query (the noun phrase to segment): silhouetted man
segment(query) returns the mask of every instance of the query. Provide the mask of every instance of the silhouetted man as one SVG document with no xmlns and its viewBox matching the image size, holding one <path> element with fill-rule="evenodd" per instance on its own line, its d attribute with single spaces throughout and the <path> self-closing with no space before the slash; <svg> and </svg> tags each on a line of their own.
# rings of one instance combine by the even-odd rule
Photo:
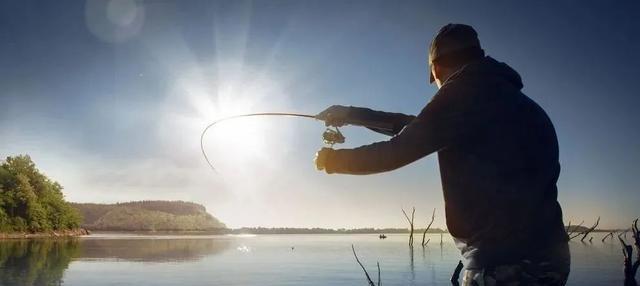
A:
<svg viewBox="0 0 640 286">
<path fill-rule="evenodd" d="M 417 116 L 383 112 L 357 107 L 332 106 L 316 116 L 336 127 L 347 124 L 382 126 L 371 129 L 393 136 L 390 140 L 350 149 L 321 149 L 316 155 L 316 167 L 330 174 L 335 173 L 364 175 L 394 170 L 435 152 L 438 156 L 445 203 L 447 227 L 467 262 L 463 280 L 465 285 L 564 285 L 569 272 L 570 256 L 559 203 L 556 184 L 560 170 L 557 138 L 551 121 L 541 107 L 521 92 L 523 85 L 519 74 L 507 65 L 485 55 L 474 28 L 461 24 L 450 24 L 443 27 L 431 43 L 429 54 L 430 82 L 435 82 L 440 90 Z"/>
</svg>

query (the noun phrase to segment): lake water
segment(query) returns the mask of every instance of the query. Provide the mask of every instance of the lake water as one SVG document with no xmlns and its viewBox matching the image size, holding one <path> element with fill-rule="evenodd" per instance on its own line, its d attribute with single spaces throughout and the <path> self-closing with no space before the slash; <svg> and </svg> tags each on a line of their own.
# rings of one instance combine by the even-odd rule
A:
<svg viewBox="0 0 640 286">
<path fill-rule="evenodd" d="M 439 234 L 427 235 L 432 240 L 426 248 L 415 246 L 412 252 L 407 245 L 407 234 L 389 235 L 386 240 L 379 240 L 376 234 L 353 235 L 269 235 L 247 236 L 162 236 L 114 234 L 95 234 L 88 237 L 58 240 L 0 240 L 0 285 L 248 285 L 367 285 L 364 275 L 354 259 L 351 249 L 351 243 L 355 245 L 358 256 L 373 276 L 377 275 L 376 261 L 380 261 L 382 285 L 450 285 L 449 280 L 460 256 L 450 237 L 446 234 L 441 245 Z M 572 268 L 569 285 L 622 285 L 622 257 L 619 242 L 610 240 L 604 243 L 600 241 L 601 235 L 597 233 L 592 243 L 571 242 Z M 421 241 L 418 236 L 416 245 Z"/>
</svg>

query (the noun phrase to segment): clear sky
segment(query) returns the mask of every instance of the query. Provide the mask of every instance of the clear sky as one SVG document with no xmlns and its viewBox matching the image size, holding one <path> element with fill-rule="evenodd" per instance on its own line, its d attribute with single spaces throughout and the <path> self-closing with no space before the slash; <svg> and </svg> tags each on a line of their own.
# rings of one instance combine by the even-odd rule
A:
<svg viewBox="0 0 640 286">
<path fill-rule="evenodd" d="M 68 200 L 79 202 L 110 202 L 149 199 L 189 200 L 201 203 L 229 226 L 354 227 L 405 227 L 401 209 L 416 206 L 417 224 L 426 226 L 432 209 L 437 207 L 435 227 L 444 227 L 443 200 L 435 154 L 391 173 L 365 176 L 328 175 L 316 171 L 311 159 L 321 143 L 322 123 L 303 119 L 277 118 L 240 120 L 219 126 L 206 137 L 206 147 L 222 175 L 211 173 L 199 151 L 200 132 L 209 122 L 222 116 L 247 112 L 283 111 L 315 114 L 331 104 L 362 106 L 383 110 L 416 114 L 437 91 L 427 83 L 427 46 L 440 27 L 452 21 L 474 25 L 487 54 L 514 67 L 522 76 L 526 93 L 546 110 L 556 126 L 560 144 L 562 171 L 559 183 L 559 197 L 566 221 L 586 220 L 589 225 L 601 214 L 603 227 L 623 227 L 640 214 L 640 127 L 639 97 L 640 33 L 640 1 L 251 1 L 3 1 L 0 5 L 0 156 L 29 153 L 40 169 L 63 185 Z M 355 127 L 344 128 L 347 148 L 387 138 Z"/>
</svg>

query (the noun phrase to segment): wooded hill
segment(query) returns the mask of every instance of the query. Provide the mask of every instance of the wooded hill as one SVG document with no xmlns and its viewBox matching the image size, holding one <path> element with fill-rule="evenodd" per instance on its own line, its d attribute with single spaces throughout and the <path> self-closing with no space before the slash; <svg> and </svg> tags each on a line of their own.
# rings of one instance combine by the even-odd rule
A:
<svg viewBox="0 0 640 286">
<path fill-rule="evenodd" d="M 180 201 L 138 201 L 134 202 L 130 202 L 111 204 L 77 203 L 70 204 L 81 213 L 84 218 L 82 223 L 82 227 L 92 230 L 117 231 L 173 231 L 212 230 L 226 228 L 226 226 L 207 212 L 205 207 L 196 203 Z"/>
</svg>

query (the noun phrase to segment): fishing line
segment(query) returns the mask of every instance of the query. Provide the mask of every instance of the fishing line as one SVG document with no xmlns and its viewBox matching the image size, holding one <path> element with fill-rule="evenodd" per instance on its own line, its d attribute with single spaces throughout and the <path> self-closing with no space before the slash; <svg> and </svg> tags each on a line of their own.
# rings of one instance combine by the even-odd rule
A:
<svg viewBox="0 0 640 286">
<path fill-rule="evenodd" d="M 200 143 L 201 151 L 206 161 L 213 171 L 217 173 L 217 171 L 211 162 L 209 158 L 206 153 L 204 146 L 204 137 L 206 133 L 210 128 L 219 123 L 225 121 L 244 117 L 267 116 L 284 116 L 304 118 L 317 119 L 314 115 L 303 114 L 293 113 L 271 112 L 266 112 L 262 113 L 254 113 L 237 115 L 225 117 L 217 120 L 211 123 L 205 128 L 201 134 Z M 331 132 L 338 132 L 334 135 L 342 136 L 338 130 Z M 342 137 L 342 142 L 344 142 L 344 137 Z M 336 141 L 335 143 L 342 143 Z"/>
</svg>

